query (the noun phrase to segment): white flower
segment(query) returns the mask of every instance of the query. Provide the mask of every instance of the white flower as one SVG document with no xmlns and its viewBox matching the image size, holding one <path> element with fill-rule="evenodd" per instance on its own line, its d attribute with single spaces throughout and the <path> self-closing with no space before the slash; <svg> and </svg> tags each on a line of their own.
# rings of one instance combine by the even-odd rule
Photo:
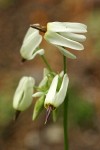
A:
<svg viewBox="0 0 100 150">
<path fill-rule="evenodd" d="M 24 59 L 29 60 L 33 59 L 37 54 L 42 55 L 44 54 L 44 49 L 40 49 L 39 46 L 42 40 L 42 37 L 39 33 L 39 31 L 30 27 L 27 32 L 23 41 L 23 42 L 22 46 L 20 50 L 21 55 Z"/>
<path fill-rule="evenodd" d="M 59 50 L 64 56 L 74 59 L 77 57 L 65 49 L 65 47 L 70 48 L 76 50 L 82 50 L 84 49 L 83 45 L 78 42 L 84 42 L 86 39 L 87 38 L 83 35 L 81 34 L 87 32 L 87 26 L 81 23 L 77 23 L 65 22 L 51 22 L 47 24 L 47 31 L 44 36 L 45 40 L 54 45 L 57 47 L 58 47 Z"/>
<path fill-rule="evenodd" d="M 53 108 L 57 108 L 58 106 L 62 104 L 65 98 L 68 86 L 69 80 L 68 76 L 67 75 L 66 73 L 63 77 L 63 79 L 60 87 L 58 91 L 57 91 L 59 79 L 59 76 L 57 75 L 54 77 L 51 84 L 45 99 L 44 106 L 48 109 L 49 106 L 52 106 Z"/>
<path fill-rule="evenodd" d="M 16 110 L 23 111 L 25 110 L 31 105 L 32 101 L 33 97 L 32 99 L 33 89 L 35 82 L 34 78 L 30 77 L 22 77 L 16 90 L 14 96 L 13 102 L 13 106 Z"/>
</svg>

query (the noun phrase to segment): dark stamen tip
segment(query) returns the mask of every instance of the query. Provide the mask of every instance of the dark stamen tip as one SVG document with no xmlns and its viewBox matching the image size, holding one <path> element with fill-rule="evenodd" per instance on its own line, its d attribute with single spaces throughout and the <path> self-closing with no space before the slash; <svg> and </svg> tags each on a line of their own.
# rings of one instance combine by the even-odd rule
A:
<svg viewBox="0 0 100 150">
<path fill-rule="evenodd" d="M 45 124 L 46 124 L 50 115 L 51 111 L 52 113 L 53 108 L 50 104 L 47 109 L 45 121 L 44 125 Z"/>
</svg>

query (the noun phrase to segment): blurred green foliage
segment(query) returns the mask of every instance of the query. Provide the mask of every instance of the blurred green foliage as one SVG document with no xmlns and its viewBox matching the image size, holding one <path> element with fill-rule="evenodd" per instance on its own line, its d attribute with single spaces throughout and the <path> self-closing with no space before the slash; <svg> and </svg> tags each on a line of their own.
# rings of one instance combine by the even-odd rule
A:
<svg viewBox="0 0 100 150">
<path fill-rule="evenodd" d="M 71 124 L 75 125 L 75 124 L 80 126 L 81 127 L 93 127 L 93 124 L 95 116 L 95 109 L 93 104 L 87 100 L 82 97 L 82 94 L 79 93 L 79 89 L 78 89 L 71 87 L 69 90 L 69 118 L 71 122 Z"/>
<path fill-rule="evenodd" d="M 15 1 L 16 0 L 0 0 L 0 8 L 6 8 L 13 4 Z"/>
<path fill-rule="evenodd" d="M 0 94 L 0 126 L 5 126 L 5 125 L 9 123 L 7 122 L 9 122 L 11 118 L 13 113 L 11 99 L 11 95 L 7 93 L 6 94 L 2 92 Z"/>
<path fill-rule="evenodd" d="M 92 43 L 90 44 L 92 44 L 93 54 L 100 57 L 100 28 L 99 30 L 100 24 L 100 11 L 98 9 L 94 10 L 91 14 L 90 12 L 90 15 L 87 16 L 87 22 L 86 23 L 88 27 L 88 40 L 90 37 L 90 39 Z"/>
</svg>

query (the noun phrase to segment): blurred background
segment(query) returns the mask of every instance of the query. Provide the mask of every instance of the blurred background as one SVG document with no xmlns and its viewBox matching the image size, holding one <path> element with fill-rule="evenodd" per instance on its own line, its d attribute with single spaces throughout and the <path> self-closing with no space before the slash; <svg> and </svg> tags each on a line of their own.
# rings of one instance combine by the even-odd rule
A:
<svg viewBox="0 0 100 150">
<path fill-rule="evenodd" d="M 23 65 L 21 62 L 21 57 L 19 51 L 25 34 L 30 24 L 36 23 L 40 23 L 42 25 L 46 25 L 46 23 L 52 21 L 77 22 L 81 22 L 87 25 L 88 27 L 87 39 L 84 45 L 86 50 L 79 52 L 73 52 L 77 55 L 77 59 L 75 60 L 68 59 L 67 63 L 68 67 L 67 69 L 70 80 L 69 91 L 69 114 L 68 118 L 69 126 L 69 150 L 100 150 L 100 0 L 33 0 L 0 0 L 0 150 L 51 150 L 51 146 L 53 150 L 63 150 L 63 132 L 62 121 L 63 123 L 62 112 L 58 119 L 54 124 L 51 117 L 46 125 L 44 125 L 45 115 L 45 111 L 41 114 L 37 120 L 33 122 L 32 119 L 33 109 L 35 100 L 33 100 L 32 106 L 26 111 L 21 114 L 16 122 L 13 121 L 14 113 L 12 106 L 13 96 L 16 88 L 21 77 L 25 75 L 34 76 L 36 79 L 37 85 L 42 78 L 42 70 L 45 66 L 42 61 L 42 59 L 38 56 L 32 61 L 25 62 Z M 53 68 L 56 72 L 60 72 L 62 69 L 62 58 L 58 50 L 43 41 L 40 47 L 44 47 L 46 50 L 46 55 L 49 61 Z"/>
</svg>

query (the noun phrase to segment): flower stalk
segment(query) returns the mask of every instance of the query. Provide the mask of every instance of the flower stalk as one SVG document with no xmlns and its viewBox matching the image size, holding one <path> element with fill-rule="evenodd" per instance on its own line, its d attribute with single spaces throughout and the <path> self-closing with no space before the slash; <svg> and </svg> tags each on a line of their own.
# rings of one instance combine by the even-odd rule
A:
<svg viewBox="0 0 100 150">
<path fill-rule="evenodd" d="M 51 67 L 47 61 L 47 60 L 44 55 L 41 55 L 41 57 L 46 65 L 48 69 L 48 70 L 52 72 L 52 71 Z"/>
<path fill-rule="evenodd" d="M 64 136 L 64 150 L 68 150 L 68 93 L 67 93 L 65 98 L 63 106 L 64 110 L 63 113 L 64 113 L 63 117 L 64 116 L 63 120 L 63 124 Z M 66 58 L 67 57 L 63 56 L 63 62 L 64 74 L 65 74 L 67 70 L 66 67 L 67 66 L 66 63 Z"/>
</svg>

